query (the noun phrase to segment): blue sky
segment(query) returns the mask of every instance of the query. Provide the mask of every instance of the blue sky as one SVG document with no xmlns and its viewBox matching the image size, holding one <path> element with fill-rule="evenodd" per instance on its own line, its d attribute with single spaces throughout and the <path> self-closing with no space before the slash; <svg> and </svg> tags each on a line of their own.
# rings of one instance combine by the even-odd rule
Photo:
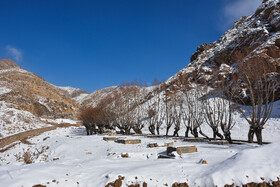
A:
<svg viewBox="0 0 280 187">
<path fill-rule="evenodd" d="M 216 41 L 226 30 L 230 28 L 235 20 L 242 16 L 251 14 L 260 4 L 262 0 L 124 0 L 101 0 L 97 1 L 83 0 L 78 1 L 46 0 L 30 0 L 26 1 L 18 0 L 0 0 L 0 37 L 0 58 L 11 58 L 23 68 L 37 74 L 53 84 L 60 86 L 69 86 L 81 88 L 89 92 L 106 87 L 119 84 L 137 79 L 151 83 L 155 77 L 161 80 L 166 80 L 188 64 L 191 55 L 195 52 L 198 45 Z"/>
</svg>

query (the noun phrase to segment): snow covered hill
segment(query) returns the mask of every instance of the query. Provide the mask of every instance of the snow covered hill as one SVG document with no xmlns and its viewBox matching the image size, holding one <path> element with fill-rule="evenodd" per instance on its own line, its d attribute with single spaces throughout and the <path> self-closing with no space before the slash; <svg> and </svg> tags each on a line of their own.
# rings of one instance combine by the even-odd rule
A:
<svg viewBox="0 0 280 187">
<path fill-rule="evenodd" d="M 27 111 L 20 110 L 16 109 L 16 106 L 10 103 L 6 103 L 5 101 L 0 101 L 0 139 L 5 137 L 8 136 L 29 130 L 34 129 L 50 126 L 47 124 L 40 120 L 40 118 Z"/>
<path fill-rule="evenodd" d="M 3 137 L 28 130 L 44 127 L 50 125 L 40 120 L 40 117 L 46 117 L 50 118 L 57 117 L 75 118 L 80 106 L 67 95 L 64 94 L 53 85 L 47 82 L 40 77 L 19 67 L 16 63 L 9 59 L 0 60 L 0 131 L 0 137 Z"/>
<path fill-rule="evenodd" d="M 116 91 L 116 92 L 119 91 L 120 86 L 112 86 L 110 87 L 105 88 L 98 90 L 96 90 L 90 94 L 83 98 L 82 99 L 80 102 L 83 104 L 81 105 L 88 106 L 96 106 L 101 100 L 105 98 L 109 95 Z"/>
<path fill-rule="evenodd" d="M 14 104 L 19 110 L 24 110 L 32 113 L 37 116 L 53 116 L 57 114 L 68 114 L 74 118 L 76 111 L 80 106 L 75 102 L 68 96 L 61 93 L 56 87 L 42 79 L 41 77 L 25 70 L 16 65 L 15 63 L 7 59 L 3 59 L 5 60 L 0 60 L 0 82 L 1 90 L 0 101 L 5 101 L 5 102 Z"/>
</svg>

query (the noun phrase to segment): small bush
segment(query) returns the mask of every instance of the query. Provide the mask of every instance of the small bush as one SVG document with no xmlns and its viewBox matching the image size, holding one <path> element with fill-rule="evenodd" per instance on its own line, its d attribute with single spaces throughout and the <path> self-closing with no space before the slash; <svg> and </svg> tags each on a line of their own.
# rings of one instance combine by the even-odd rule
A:
<svg viewBox="0 0 280 187">
<path fill-rule="evenodd" d="M 23 160 L 25 164 L 29 164 L 33 163 L 33 158 L 31 153 L 27 151 L 25 152 L 24 152 L 23 156 Z"/>
</svg>

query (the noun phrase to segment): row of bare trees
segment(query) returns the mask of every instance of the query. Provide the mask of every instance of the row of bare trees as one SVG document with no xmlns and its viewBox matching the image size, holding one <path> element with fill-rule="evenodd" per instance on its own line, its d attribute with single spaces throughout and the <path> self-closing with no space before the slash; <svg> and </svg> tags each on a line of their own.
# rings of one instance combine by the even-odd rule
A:
<svg viewBox="0 0 280 187">
<path fill-rule="evenodd" d="M 205 120 L 210 125 L 215 133 L 214 138 L 216 137 L 218 127 L 217 123 L 222 123 L 223 117 L 220 121 L 212 122 L 216 120 L 216 115 L 211 115 L 213 112 L 210 103 L 201 99 L 203 95 L 202 89 L 193 89 L 182 93 L 168 88 L 164 88 L 163 91 L 153 97 L 147 103 L 143 102 L 145 98 L 145 88 L 135 85 L 125 85 L 113 94 L 108 96 L 99 103 L 97 107 L 90 107 L 83 110 L 80 116 L 87 130 L 87 134 L 91 134 L 98 131 L 100 133 L 104 132 L 104 129 L 115 129 L 116 127 L 124 134 L 130 134 L 132 129 L 136 134 L 142 134 L 142 130 L 146 124 L 151 134 L 159 134 L 163 124 L 166 124 L 165 135 L 168 135 L 171 127 L 174 126 L 173 136 L 179 136 L 179 132 L 184 124 L 186 128 L 185 136 L 188 137 L 190 132 L 194 137 L 199 137 L 198 133 L 208 138 L 202 131 L 201 126 Z M 226 100 L 223 100 L 224 111 L 231 111 L 226 109 Z M 225 132 L 231 130 L 224 125 Z M 221 102 L 214 104 L 213 110 Z M 231 115 L 227 114 L 223 114 L 224 118 Z"/>
<path fill-rule="evenodd" d="M 147 91 L 143 86 L 135 84 L 126 84 L 121 86 L 114 92 L 101 101 L 97 106 L 84 109 L 81 113 L 80 117 L 84 124 L 87 130 L 87 134 L 99 133 L 103 133 L 105 129 L 119 129 L 122 134 L 129 135 L 133 131 L 138 134 L 142 134 L 142 129 L 146 126 L 150 133 L 160 135 L 161 129 L 165 129 L 165 134 L 167 137 L 172 126 L 174 130 L 172 136 L 179 136 L 180 129 L 185 125 L 185 137 L 189 137 L 190 134 L 195 137 L 199 137 L 199 134 L 206 138 L 210 139 L 202 130 L 202 124 L 206 124 L 212 129 L 214 141 L 216 138 L 225 139 L 232 144 L 231 131 L 235 124 L 233 116 L 234 112 L 240 112 L 249 125 L 248 141 L 253 142 L 254 133 L 256 135 L 258 144 L 262 144 L 262 130 L 271 114 L 275 95 L 275 91 L 279 83 L 268 80 L 266 76 L 253 81 L 245 75 L 243 80 L 247 84 L 246 91 L 242 92 L 243 95 L 239 101 L 239 106 L 236 102 L 237 98 L 234 98 L 237 94 L 229 88 L 221 88 L 213 90 L 208 90 L 208 87 L 197 85 L 190 89 L 176 89 L 169 87 L 164 83 L 159 86 L 153 91 L 153 95 L 147 99 Z M 165 128 L 162 127 L 165 123 Z"/>
</svg>

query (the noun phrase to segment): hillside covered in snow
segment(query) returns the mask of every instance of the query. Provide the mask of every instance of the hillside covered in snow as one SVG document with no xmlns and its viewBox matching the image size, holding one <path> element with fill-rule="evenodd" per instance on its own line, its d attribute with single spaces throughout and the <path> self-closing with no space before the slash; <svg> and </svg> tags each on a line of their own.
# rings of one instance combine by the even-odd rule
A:
<svg viewBox="0 0 280 187">
<path fill-rule="evenodd" d="M 0 137 L 2 137 L 33 129 L 49 126 L 49 125 L 40 119 L 41 117 L 52 118 L 76 118 L 80 105 L 73 101 L 71 97 L 65 94 L 60 90 L 37 75 L 25 70 L 20 67 L 10 59 L 4 59 L 0 61 L 0 130 Z"/>
</svg>

